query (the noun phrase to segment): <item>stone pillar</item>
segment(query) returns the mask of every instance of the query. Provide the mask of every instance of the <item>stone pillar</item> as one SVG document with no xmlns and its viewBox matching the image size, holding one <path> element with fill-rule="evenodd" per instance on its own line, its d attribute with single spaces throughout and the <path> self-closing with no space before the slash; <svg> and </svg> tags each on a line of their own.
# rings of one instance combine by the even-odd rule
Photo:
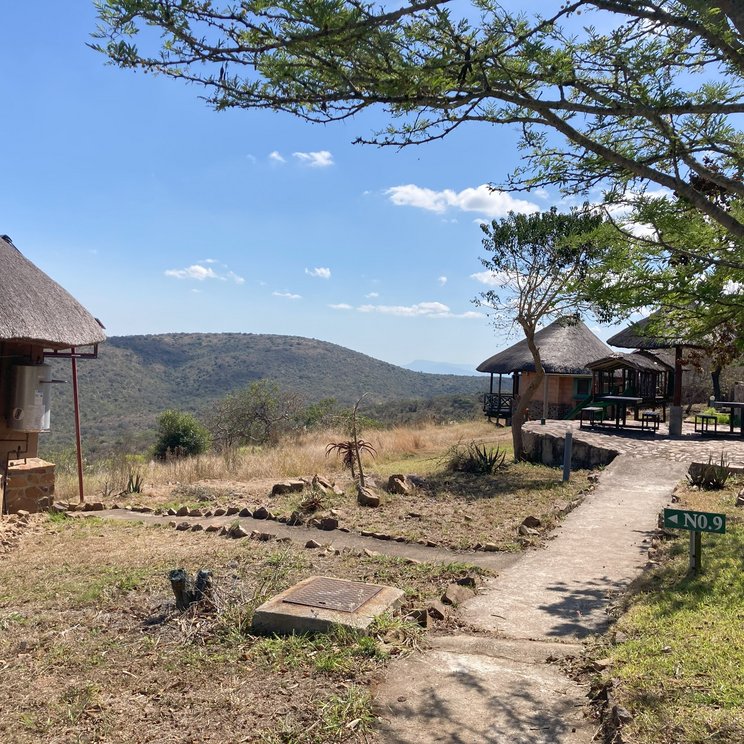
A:
<svg viewBox="0 0 744 744">
<path fill-rule="evenodd" d="M 55 465 L 38 458 L 29 458 L 25 460 L 11 460 L 8 472 L 5 507 L 8 513 L 14 513 L 21 509 L 30 512 L 45 511 L 51 507 L 53 501 L 55 480 Z"/>
<path fill-rule="evenodd" d="M 669 411 L 669 432 L 670 436 L 680 436 L 682 432 L 683 412 L 683 406 L 671 405 Z"/>
</svg>

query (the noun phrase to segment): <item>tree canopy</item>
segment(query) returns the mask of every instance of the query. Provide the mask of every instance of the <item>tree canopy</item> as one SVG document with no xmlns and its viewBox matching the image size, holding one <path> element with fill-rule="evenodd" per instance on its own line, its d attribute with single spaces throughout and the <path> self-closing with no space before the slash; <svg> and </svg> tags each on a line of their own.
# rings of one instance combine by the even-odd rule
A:
<svg viewBox="0 0 744 744">
<path fill-rule="evenodd" d="M 624 293 L 625 308 L 642 306 L 649 295 L 651 306 L 683 307 L 685 292 L 693 294 L 692 319 L 706 301 L 738 305 L 728 316 L 741 326 L 744 283 L 744 130 L 744 4 L 734 0 L 545 0 L 541 16 L 509 11 L 497 0 L 473 0 L 455 5 L 445 0 L 410 0 L 403 5 L 344 0 L 98 0 L 97 48 L 115 64 L 201 84 L 208 103 L 216 108 L 271 108 L 320 123 L 344 119 L 376 105 L 385 109 L 388 124 L 382 131 L 363 134 L 358 141 L 386 146 L 408 146 L 442 138 L 464 124 L 510 124 L 520 129 L 524 165 L 501 181 L 502 188 L 523 189 L 552 185 L 573 196 L 603 194 L 614 210 L 629 206 L 634 210 L 625 224 L 647 220 L 653 224 L 644 241 L 635 230 L 626 237 L 625 258 L 635 260 L 636 277 L 624 277 L 639 294 Z M 649 270 L 654 278 L 643 285 L 637 267 Z M 715 312 L 703 325 L 720 326 Z M 683 322 L 681 310 L 668 319 Z M 686 330 L 698 333 L 693 322 Z"/>
</svg>

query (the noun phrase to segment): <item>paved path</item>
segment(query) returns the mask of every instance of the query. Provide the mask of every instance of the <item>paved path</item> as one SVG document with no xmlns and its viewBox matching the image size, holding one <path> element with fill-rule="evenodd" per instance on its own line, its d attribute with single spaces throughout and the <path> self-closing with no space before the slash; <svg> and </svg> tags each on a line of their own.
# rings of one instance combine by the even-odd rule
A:
<svg viewBox="0 0 744 744">
<path fill-rule="evenodd" d="M 597 725 L 585 718 L 586 691 L 566 677 L 556 665 L 545 661 L 581 651 L 580 638 L 607 628 L 607 604 L 616 593 L 626 587 L 644 565 L 646 551 L 659 512 L 686 471 L 687 464 L 644 454 L 643 459 L 627 454 L 619 456 L 603 471 L 598 488 L 563 523 L 546 548 L 528 553 L 486 585 L 485 591 L 461 608 L 465 619 L 486 634 L 435 639 L 432 649 L 393 665 L 376 693 L 383 721 L 380 740 L 390 744 L 441 742 L 449 744 L 590 744 Z"/>
</svg>

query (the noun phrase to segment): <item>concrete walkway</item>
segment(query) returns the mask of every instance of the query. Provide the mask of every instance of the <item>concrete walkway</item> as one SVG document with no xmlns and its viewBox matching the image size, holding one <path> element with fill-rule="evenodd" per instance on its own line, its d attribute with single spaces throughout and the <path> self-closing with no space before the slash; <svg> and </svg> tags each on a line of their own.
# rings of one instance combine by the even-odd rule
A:
<svg viewBox="0 0 744 744">
<path fill-rule="evenodd" d="M 434 640 L 432 649 L 394 664 L 376 691 L 381 718 L 380 741 L 392 744 L 439 742 L 454 744 L 590 744 L 598 726 L 585 717 L 587 691 L 566 677 L 556 664 L 546 663 L 581 651 L 580 639 L 607 628 L 607 604 L 641 571 L 659 510 L 668 502 L 675 484 L 684 477 L 688 464 L 657 457 L 636 458 L 627 453 L 616 458 L 602 473 L 598 488 L 561 525 L 547 548 L 528 553 L 486 585 L 485 591 L 460 608 L 465 619 L 483 634 L 451 636 Z"/>
</svg>

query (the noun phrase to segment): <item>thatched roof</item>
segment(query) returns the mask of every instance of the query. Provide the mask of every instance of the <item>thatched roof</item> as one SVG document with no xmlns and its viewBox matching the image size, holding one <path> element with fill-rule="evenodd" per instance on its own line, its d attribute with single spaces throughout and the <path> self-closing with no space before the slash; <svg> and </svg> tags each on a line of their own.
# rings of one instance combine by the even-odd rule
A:
<svg viewBox="0 0 744 744">
<path fill-rule="evenodd" d="M 105 340 L 105 334 L 100 323 L 66 291 L 21 254 L 7 236 L 0 236 L 0 342 L 9 340 L 38 343 L 48 348 L 60 349 L 94 344 Z"/>
<path fill-rule="evenodd" d="M 592 333 L 584 323 L 570 319 L 563 318 L 557 320 L 535 334 L 535 341 L 540 350 L 542 364 L 547 373 L 560 374 L 591 374 L 586 366 L 588 362 L 606 356 L 610 350 L 601 340 Z M 535 366 L 525 338 L 514 345 L 489 358 L 477 367 L 477 371 L 481 372 L 502 374 L 535 371 Z"/>
<path fill-rule="evenodd" d="M 588 363 L 587 368 L 591 370 L 611 370 L 618 369 L 623 367 L 645 372 L 662 372 L 672 370 L 673 366 L 666 363 L 653 355 L 640 351 L 642 352 L 624 353 L 615 353 L 605 357 Z"/>
<path fill-rule="evenodd" d="M 644 349 L 648 350 L 673 348 L 679 346 L 683 346 L 695 348 L 705 348 L 702 344 L 689 341 L 672 335 L 661 335 L 650 330 L 648 326 L 653 316 L 634 323 L 608 339 L 608 344 L 619 348 Z"/>
</svg>

